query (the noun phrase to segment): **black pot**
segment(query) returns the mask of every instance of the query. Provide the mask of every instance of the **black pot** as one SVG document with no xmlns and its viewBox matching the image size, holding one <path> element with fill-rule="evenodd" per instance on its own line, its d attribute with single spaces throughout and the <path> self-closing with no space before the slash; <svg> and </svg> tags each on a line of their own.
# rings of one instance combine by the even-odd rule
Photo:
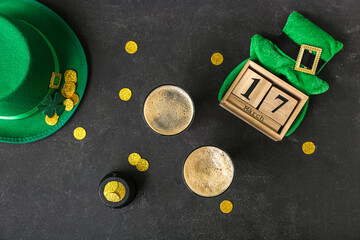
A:
<svg viewBox="0 0 360 240">
<path fill-rule="evenodd" d="M 127 205 L 134 199 L 136 192 L 136 185 L 133 179 L 129 176 L 123 173 L 117 172 L 112 172 L 104 177 L 101 181 L 98 188 L 99 197 L 106 206 L 113 208 L 119 208 L 123 207 Z M 125 188 L 125 196 L 118 202 L 111 202 L 106 199 L 104 195 L 104 189 L 106 184 L 112 181 L 116 181 L 122 183 Z"/>
</svg>

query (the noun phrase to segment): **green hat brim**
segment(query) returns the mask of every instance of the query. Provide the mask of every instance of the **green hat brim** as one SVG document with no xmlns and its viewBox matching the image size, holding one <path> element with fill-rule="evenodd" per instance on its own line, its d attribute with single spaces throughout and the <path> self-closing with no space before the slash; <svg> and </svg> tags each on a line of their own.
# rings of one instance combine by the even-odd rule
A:
<svg viewBox="0 0 360 240">
<path fill-rule="evenodd" d="M 78 80 L 76 84 L 76 92 L 79 96 L 79 103 L 70 111 L 62 113 L 56 125 L 52 126 L 46 124 L 45 120 L 45 116 L 41 111 L 29 117 L 18 120 L 8 120 L 0 119 L 0 142 L 17 143 L 24 143 L 36 141 L 44 138 L 52 134 L 61 128 L 71 117 L 79 105 L 84 93 L 87 81 L 88 71 L 87 63 L 85 53 L 76 35 L 63 19 L 50 9 L 40 3 L 33 0 L 2 0 L 0 3 L 0 13 L 12 17 L 24 20 L 37 28 L 48 38 L 55 49 L 59 60 L 60 68 L 60 73 L 64 73 L 67 69 L 72 69 L 76 71 L 78 76 Z M 61 89 L 64 82 L 62 79 L 62 83 L 59 89 Z"/>
</svg>

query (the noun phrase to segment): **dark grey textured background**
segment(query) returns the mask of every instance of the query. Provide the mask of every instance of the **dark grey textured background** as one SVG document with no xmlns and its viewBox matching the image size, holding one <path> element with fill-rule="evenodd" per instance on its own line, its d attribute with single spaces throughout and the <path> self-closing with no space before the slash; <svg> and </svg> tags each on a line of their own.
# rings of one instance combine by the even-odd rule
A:
<svg viewBox="0 0 360 240">
<path fill-rule="evenodd" d="M 52 136 L 38 142 L 22 145 L 0 144 L 0 239 L 360 239 L 360 229 L 359 93 L 360 87 L 360 5 L 358 0 L 278 1 L 271 0 L 227 1 L 188 1 L 40 0 L 64 18 L 78 35 L 87 53 L 90 73 L 86 94 L 76 113 L 64 127 Z M 297 132 L 277 144 L 218 106 L 217 93 L 227 74 L 248 56 L 251 35 L 259 33 L 267 37 L 279 34 L 289 14 L 295 10 L 299 11 L 344 43 L 344 48 L 318 75 L 330 84 L 329 92 L 312 97 L 307 115 Z M 198 197 L 189 192 L 183 182 L 181 172 L 184 159 L 191 150 L 205 144 L 216 145 L 228 151 L 234 160 L 236 176 L 229 190 L 220 197 L 208 199 Z M 187 90 L 196 102 L 196 117 L 194 123 L 186 132 L 174 137 L 163 137 L 156 134 L 146 126 L 142 118 L 142 103 L 150 90 L 163 83 L 177 84 Z M 139 192 L 132 204 L 120 210 L 109 209 L 99 201 L 97 187 L 102 177 L 114 170 L 130 171 L 139 184 Z M 138 152 L 150 161 L 150 169 L 144 173 L 137 172 L 126 160 L 130 152 Z M 133 89 L 133 98 L 128 102 L 119 101 L 118 92 L 123 86 Z M 234 211 L 227 215 L 220 212 L 219 204 L 224 198 L 234 202 Z M 83 141 L 76 141 L 71 134 L 77 125 L 86 128 L 88 135 Z M 301 146 L 304 141 L 313 141 L 316 145 L 316 152 L 309 156 L 302 153 Z M 123 48 L 128 40 L 137 41 L 140 50 L 134 55 L 127 54 Z M 213 66 L 210 61 L 211 54 L 218 51 L 224 55 L 225 61 L 221 66 Z"/>
</svg>

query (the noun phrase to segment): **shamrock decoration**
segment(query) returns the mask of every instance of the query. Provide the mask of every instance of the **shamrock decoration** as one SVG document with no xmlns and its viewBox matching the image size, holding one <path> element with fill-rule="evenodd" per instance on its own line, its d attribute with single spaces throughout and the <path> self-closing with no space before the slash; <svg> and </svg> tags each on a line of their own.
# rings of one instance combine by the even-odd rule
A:
<svg viewBox="0 0 360 240">
<path fill-rule="evenodd" d="M 39 107 L 39 111 L 42 111 L 46 116 L 51 117 L 56 113 L 59 116 L 64 112 L 65 108 L 66 107 L 62 104 L 64 99 L 61 95 L 60 93 L 56 92 L 53 100 L 50 95 L 48 95 L 43 99 L 42 104 L 42 105 L 44 105 Z"/>
</svg>

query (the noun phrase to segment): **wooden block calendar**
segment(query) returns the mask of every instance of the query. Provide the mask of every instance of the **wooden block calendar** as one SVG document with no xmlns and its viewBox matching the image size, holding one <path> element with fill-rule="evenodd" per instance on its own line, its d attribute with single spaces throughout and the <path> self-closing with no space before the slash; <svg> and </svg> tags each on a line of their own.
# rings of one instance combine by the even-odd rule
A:
<svg viewBox="0 0 360 240">
<path fill-rule="evenodd" d="M 280 141 L 288 130 L 305 104 L 308 99 L 308 96 L 249 59 L 228 90 L 220 103 L 221 106 L 249 124 L 275 141 Z"/>
</svg>

